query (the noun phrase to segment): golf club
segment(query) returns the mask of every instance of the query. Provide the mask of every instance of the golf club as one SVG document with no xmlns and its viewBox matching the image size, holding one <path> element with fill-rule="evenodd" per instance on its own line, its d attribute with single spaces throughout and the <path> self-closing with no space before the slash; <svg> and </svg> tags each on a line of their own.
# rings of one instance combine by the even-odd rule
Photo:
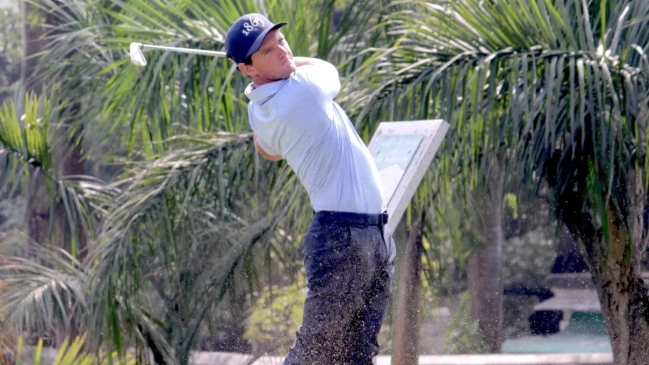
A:
<svg viewBox="0 0 649 365">
<path fill-rule="evenodd" d="M 205 55 L 219 57 L 224 57 L 226 56 L 225 52 L 217 51 L 212 51 L 196 49 L 162 46 L 161 46 L 134 42 L 130 44 L 130 55 L 132 63 L 138 66 L 145 66 L 147 63 L 146 59 L 142 51 L 144 49 L 153 49 L 184 53 Z"/>
</svg>

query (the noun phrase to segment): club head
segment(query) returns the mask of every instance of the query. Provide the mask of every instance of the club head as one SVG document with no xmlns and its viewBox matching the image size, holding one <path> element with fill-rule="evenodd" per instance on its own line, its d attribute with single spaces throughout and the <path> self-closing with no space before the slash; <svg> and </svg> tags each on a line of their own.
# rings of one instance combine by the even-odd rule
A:
<svg viewBox="0 0 649 365">
<path fill-rule="evenodd" d="M 134 42 L 130 44 L 130 55 L 132 63 L 136 65 L 137 66 L 146 66 L 147 62 L 141 48 L 142 44 L 140 43 Z"/>
</svg>

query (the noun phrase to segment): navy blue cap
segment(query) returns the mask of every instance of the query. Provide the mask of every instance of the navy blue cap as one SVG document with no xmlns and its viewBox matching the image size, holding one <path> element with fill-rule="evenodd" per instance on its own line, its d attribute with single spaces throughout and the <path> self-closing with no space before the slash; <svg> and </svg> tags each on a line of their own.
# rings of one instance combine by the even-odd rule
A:
<svg viewBox="0 0 649 365">
<path fill-rule="evenodd" d="M 229 29 L 225 37 L 225 49 L 227 57 L 231 58 L 235 63 L 243 63 L 245 59 L 258 50 L 266 36 L 271 30 L 279 28 L 287 24 L 286 22 L 272 23 L 268 18 L 261 14 L 255 13 L 251 13 L 242 16 L 233 23 Z"/>
</svg>

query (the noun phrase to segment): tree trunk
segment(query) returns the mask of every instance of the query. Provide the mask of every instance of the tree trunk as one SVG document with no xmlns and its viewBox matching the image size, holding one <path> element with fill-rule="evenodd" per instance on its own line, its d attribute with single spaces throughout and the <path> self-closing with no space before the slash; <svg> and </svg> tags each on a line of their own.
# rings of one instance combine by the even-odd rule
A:
<svg viewBox="0 0 649 365">
<path fill-rule="evenodd" d="M 599 298 L 603 315 L 611 342 L 615 365 L 649 365 L 649 294 L 641 275 L 641 260 L 649 239 L 649 233 L 646 228 L 647 222 L 647 197 L 643 185 L 644 173 L 631 171 L 627 179 L 629 185 L 627 194 L 631 199 L 628 217 L 622 218 L 617 213 L 612 201 L 607 201 L 602 214 L 594 218 L 592 213 L 580 211 L 581 204 L 571 200 L 572 194 L 559 200 L 559 207 L 563 212 L 562 219 L 583 249 L 585 259 L 589 267 Z M 620 189 L 628 189 L 623 184 Z"/>
<path fill-rule="evenodd" d="M 36 82 L 32 76 L 35 72 L 38 61 L 37 56 L 45 47 L 45 17 L 38 7 L 38 3 L 30 0 L 22 0 L 21 4 L 22 16 L 22 40 L 23 56 L 21 64 L 21 95 L 32 92 L 38 94 L 42 93 L 42 83 Z M 26 212 L 26 225 L 28 236 L 31 242 L 43 243 L 47 238 L 47 233 L 49 229 L 49 201 L 47 193 L 43 187 L 43 176 L 37 171 L 29 183 L 26 199 L 27 203 Z"/>
<path fill-rule="evenodd" d="M 55 191 L 48 190 L 44 175 L 37 169 L 28 185 L 26 200 L 27 204 L 25 220 L 28 240 L 28 244 L 50 245 L 64 249 L 78 259 L 82 259 L 86 252 L 86 235 L 80 229 L 80 217 L 76 217 L 77 228 L 73 226 L 61 198 L 57 186 L 51 186 Z M 21 65 L 21 94 L 34 93 L 39 96 L 44 92 L 46 82 L 52 82 L 39 76 L 38 67 L 39 59 L 38 55 L 47 50 L 47 30 L 58 22 L 53 15 L 45 10 L 38 0 L 22 0 L 22 25 L 23 59 Z M 68 126 L 72 118 L 80 112 L 80 103 L 72 103 L 63 110 L 58 110 L 62 117 L 58 122 L 64 123 L 64 128 L 52 129 L 51 132 L 57 132 L 53 139 L 53 169 L 56 176 L 82 175 L 85 173 L 82 158 L 81 128 L 79 127 L 75 136 L 67 136 Z M 53 329 L 56 343 L 60 345 L 65 337 L 76 337 L 80 323 L 75 323 L 75 318 L 70 318 L 68 322 L 59 327 Z"/>
<path fill-rule="evenodd" d="M 421 288 L 421 276 L 423 247 L 422 242 L 423 229 L 425 222 L 426 216 L 425 209 L 420 218 L 416 220 L 410 229 L 399 271 L 398 296 L 392 365 L 410 365 L 418 363 L 419 323 L 418 319 Z"/>
<path fill-rule="evenodd" d="M 87 256 L 87 236 L 85 231 L 82 226 L 83 222 L 83 217 L 70 217 L 66 211 L 63 202 L 59 201 L 56 204 L 54 227 L 54 239 L 57 246 L 62 248 L 81 261 Z M 71 120 L 67 120 L 64 127 L 59 130 L 63 133 L 60 137 L 61 142 L 57 144 L 61 150 L 57 150 L 55 155 L 57 160 L 56 168 L 59 176 L 63 177 L 87 175 L 83 161 L 82 139 L 83 127 L 78 127 L 73 135 L 69 132 Z M 74 118 L 81 110 L 79 103 L 74 103 L 67 108 L 67 118 Z"/>
<path fill-rule="evenodd" d="M 52 194 L 58 196 L 57 192 L 47 191 L 43 176 L 37 171 L 30 182 L 27 194 L 26 225 L 28 238 L 32 243 L 45 244 L 49 242 L 55 246 L 63 248 L 78 258 L 82 258 L 85 253 L 86 243 L 86 237 L 77 227 L 73 230 L 63 204 L 59 199 L 55 200 L 51 199 Z M 46 80 L 38 76 L 38 70 L 39 54 L 47 50 L 47 43 L 46 36 L 48 27 L 56 24 L 56 19 L 46 11 L 38 1 L 28 0 L 22 0 L 22 26 L 23 57 L 21 68 L 21 86 L 23 93 L 31 93 L 42 94 Z M 81 175 L 85 174 L 82 158 L 82 145 L 81 140 L 82 128 L 78 128 L 75 136 L 67 136 L 68 127 L 51 131 L 59 131 L 59 135 L 54 136 L 55 148 L 53 169 L 57 176 Z M 72 103 L 60 114 L 65 118 L 71 118 L 79 113 L 81 106 L 77 103 Z"/>
<path fill-rule="evenodd" d="M 38 54 L 46 49 L 47 41 L 45 37 L 47 30 L 47 25 L 54 22 L 42 9 L 39 1 L 26 0 L 22 0 L 21 4 L 22 18 L 22 40 L 23 56 L 21 64 L 21 72 L 20 77 L 22 94 L 29 92 L 33 92 L 37 94 L 41 94 L 43 89 L 43 82 L 36 77 L 33 77 L 36 73 L 38 62 Z"/>
<path fill-rule="evenodd" d="M 606 322 L 611 341 L 615 365 L 645 365 L 649 364 L 649 308 L 649 296 L 642 280 L 633 266 L 620 262 L 623 260 L 613 260 L 617 262 L 607 264 L 603 269 L 593 273 L 604 318 Z"/>
<path fill-rule="evenodd" d="M 504 238 L 503 227 L 504 170 L 504 151 L 500 151 L 498 157 L 485 157 L 488 174 L 487 191 L 484 195 L 484 210 L 480 212 L 483 230 L 484 244 L 469 260 L 468 267 L 468 279 L 471 307 L 471 316 L 476 321 L 487 346 L 487 351 L 491 353 L 500 353 L 503 337 L 502 333 L 503 321 L 503 242 Z"/>
<path fill-rule="evenodd" d="M 607 241 L 605 237 L 594 238 L 593 244 L 586 245 L 587 258 L 597 290 L 599 299 L 611 342 L 615 365 L 649 365 L 649 306 L 649 295 L 640 274 L 641 266 L 639 265 L 641 253 L 633 249 L 632 239 L 627 228 L 623 223 L 611 217 Z M 607 216 L 612 217 L 610 208 Z"/>
</svg>

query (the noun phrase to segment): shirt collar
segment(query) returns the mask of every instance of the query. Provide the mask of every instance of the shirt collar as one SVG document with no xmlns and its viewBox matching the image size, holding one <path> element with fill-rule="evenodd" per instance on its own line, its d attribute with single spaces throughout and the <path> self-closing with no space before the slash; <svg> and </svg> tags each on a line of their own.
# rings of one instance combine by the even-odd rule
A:
<svg viewBox="0 0 649 365">
<path fill-rule="evenodd" d="M 279 91 L 279 90 L 287 81 L 287 79 L 284 79 L 262 85 L 256 87 L 252 82 L 247 86 L 244 93 L 253 103 L 260 103 L 270 98 Z"/>
</svg>

